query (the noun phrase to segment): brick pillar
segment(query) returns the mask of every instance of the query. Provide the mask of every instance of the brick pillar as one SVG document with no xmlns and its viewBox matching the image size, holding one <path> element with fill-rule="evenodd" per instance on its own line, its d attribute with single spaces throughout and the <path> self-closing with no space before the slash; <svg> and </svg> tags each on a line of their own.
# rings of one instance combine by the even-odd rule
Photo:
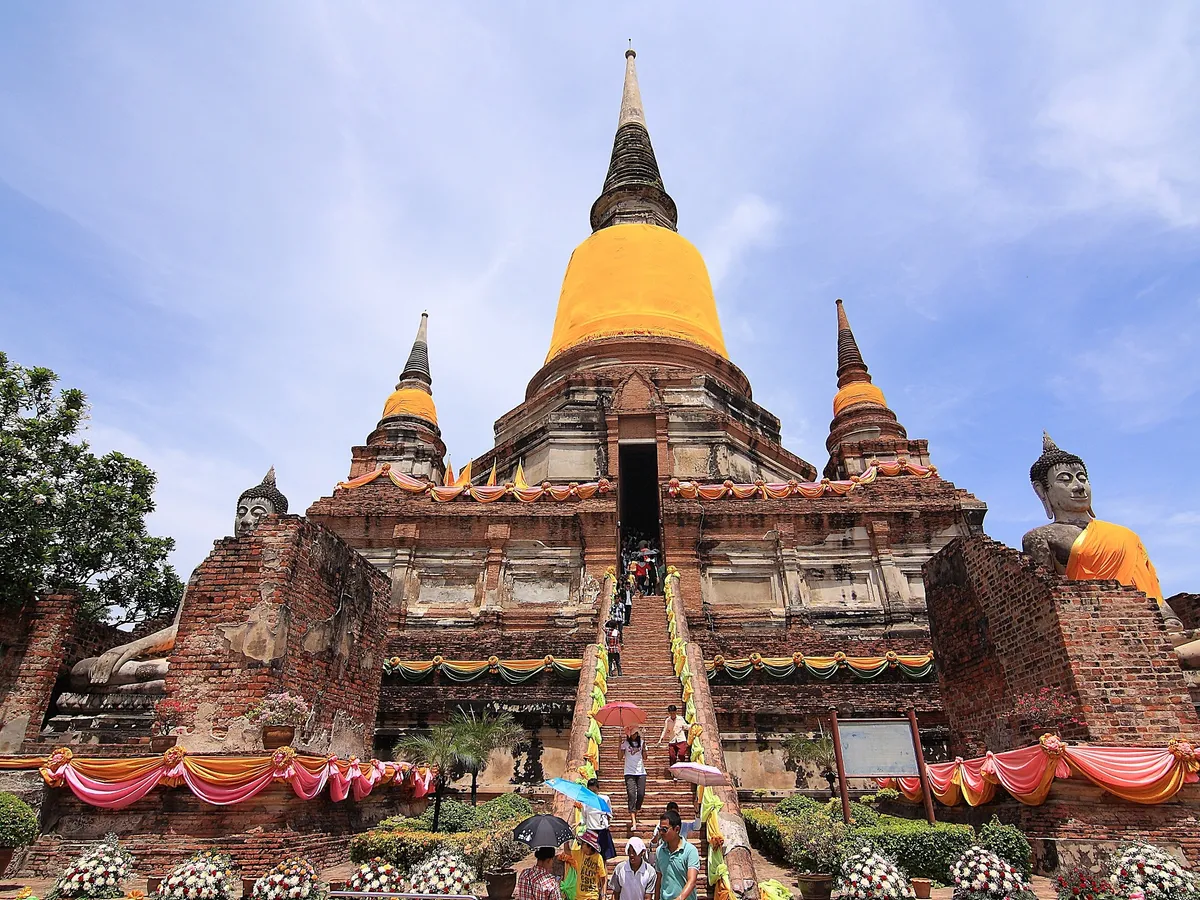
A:
<svg viewBox="0 0 1200 900">
<path fill-rule="evenodd" d="M 24 651 L 16 672 L 13 686 L 0 708 L 0 753 L 18 753 L 22 743 L 37 740 L 50 703 L 54 687 L 66 658 L 67 645 L 75 625 L 79 600 L 71 594 L 41 596 L 26 606 L 29 624 Z"/>
<path fill-rule="evenodd" d="M 1063 737 L 1109 744 L 1165 746 L 1171 738 L 1200 736 L 1200 722 L 1157 604 L 1138 591 L 1111 581 L 1066 581 L 1037 567 L 1029 557 L 979 534 L 955 539 L 925 564 L 924 573 L 931 635 L 945 708 L 951 729 L 953 753 L 966 756 L 1001 748 L 1030 744 L 1036 723 L 1009 721 L 1013 698 L 1047 688 L 1077 703 L 1082 725 L 1063 730 Z"/>
</svg>

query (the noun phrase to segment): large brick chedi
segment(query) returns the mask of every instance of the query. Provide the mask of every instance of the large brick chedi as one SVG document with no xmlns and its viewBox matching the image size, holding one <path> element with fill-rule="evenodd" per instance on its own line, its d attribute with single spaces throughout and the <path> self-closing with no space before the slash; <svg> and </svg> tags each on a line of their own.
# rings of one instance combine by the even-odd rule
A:
<svg viewBox="0 0 1200 900">
<path fill-rule="evenodd" d="M 970 535 L 951 542 L 924 566 L 930 628 L 942 689 L 941 693 L 956 752 L 964 756 L 1005 748 L 994 744 L 1025 744 L 1037 723 L 1012 717 L 1014 699 L 1046 688 L 1077 703 L 1079 724 L 1063 736 L 1104 743 L 1165 745 L 1172 738 L 1200 734 L 1200 724 L 1157 604 L 1137 590 L 1109 581 L 1069 582 L 1047 573 L 1025 555 L 981 535 Z"/>
<path fill-rule="evenodd" d="M 300 694 L 313 704 L 313 717 L 298 733 L 298 745 L 310 750 L 360 754 L 370 749 L 378 703 L 390 593 L 389 581 L 329 529 L 297 516 L 269 517 L 247 537 L 221 539 L 190 582 L 167 678 L 167 694 L 195 711 L 194 730 L 185 742 L 194 750 L 252 750 L 229 728 L 248 708 L 268 694 L 285 690 Z"/>
</svg>

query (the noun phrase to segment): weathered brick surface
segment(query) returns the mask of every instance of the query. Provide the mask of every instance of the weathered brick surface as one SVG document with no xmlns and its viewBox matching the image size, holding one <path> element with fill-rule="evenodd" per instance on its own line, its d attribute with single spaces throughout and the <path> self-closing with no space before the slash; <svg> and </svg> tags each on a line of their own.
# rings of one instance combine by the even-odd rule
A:
<svg viewBox="0 0 1200 900">
<path fill-rule="evenodd" d="M 1082 724 L 1063 736 L 1112 744 L 1165 745 L 1172 737 L 1200 735 L 1200 724 L 1156 603 L 1139 592 L 1112 582 L 1067 582 L 1037 568 L 1029 558 L 982 535 L 956 539 L 925 566 L 927 600 L 943 700 L 958 752 L 965 756 L 988 749 L 985 738 L 1006 715 L 1015 696 L 1048 687 L 1078 702 Z M 1016 722 L 1015 743 L 1026 743 L 1036 722 Z"/>
<path fill-rule="evenodd" d="M 303 855 L 322 868 L 348 859 L 348 838 L 390 815 L 417 813 L 427 801 L 413 801 L 398 790 L 379 788 L 361 801 L 332 802 L 326 793 L 311 801 L 301 800 L 285 785 L 274 785 L 247 802 L 231 806 L 214 806 L 204 803 L 185 788 L 157 789 L 124 810 L 110 811 L 87 806 L 66 789 L 47 789 L 42 805 L 46 831 L 31 849 L 20 873 L 24 875 L 55 875 L 90 842 L 102 838 L 107 832 L 116 831 L 136 857 L 139 872 L 162 875 L 195 851 L 212 848 L 232 854 L 248 876 L 260 874 L 289 855 Z"/>
<path fill-rule="evenodd" d="M 337 715 L 371 733 L 377 711 L 390 592 L 388 580 L 330 531 L 295 515 L 265 520 L 250 536 L 220 540 L 192 579 L 167 679 L 167 693 L 193 711 L 206 704 L 217 724 L 240 715 L 266 694 L 286 690 L 301 694 L 313 704 L 316 715 L 309 731 L 329 731 Z"/>
<path fill-rule="evenodd" d="M 50 705 L 55 684 L 64 663 L 68 645 L 76 622 L 79 601 L 72 595 L 47 595 L 28 603 L 19 618 L 21 625 L 14 631 L 21 636 L 6 655 L 6 668 L 12 672 L 0 711 L 1 752 L 16 753 L 23 742 L 36 740 Z"/>
</svg>

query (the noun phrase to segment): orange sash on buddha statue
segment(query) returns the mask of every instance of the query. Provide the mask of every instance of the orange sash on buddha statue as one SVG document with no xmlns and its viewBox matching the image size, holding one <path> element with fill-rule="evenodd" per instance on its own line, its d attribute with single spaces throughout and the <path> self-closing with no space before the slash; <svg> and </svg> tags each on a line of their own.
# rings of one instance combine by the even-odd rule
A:
<svg viewBox="0 0 1200 900">
<path fill-rule="evenodd" d="M 1066 577 L 1071 580 L 1113 580 L 1138 589 L 1161 604 L 1163 599 L 1158 577 L 1138 534 L 1123 526 L 1095 519 L 1083 531 L 1073 543 L 1066 571 Z"/>
</svg>

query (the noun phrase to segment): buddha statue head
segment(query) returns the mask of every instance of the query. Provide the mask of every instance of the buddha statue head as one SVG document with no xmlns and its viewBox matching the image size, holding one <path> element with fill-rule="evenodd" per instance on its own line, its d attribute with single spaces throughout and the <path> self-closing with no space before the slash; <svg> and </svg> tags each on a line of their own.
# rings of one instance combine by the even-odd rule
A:
<svg viewBox="0 0 1200 900">
<path fill-rule="evenodd" d="M 1085 525 L 1093 516 L 1091 508 L 1092 493 L 1085 464 L 1081 458 L 1058 448 L 1048 434 L 1043 432 L 1043 452 L 1030 469 L 1030 479 L 1034 490 L 1043 504 L 1047 517 L 1057 522 Z"/>
<path fill-rule="evenodd" d="M 287 512 L 288 506 L 287 498 L 276 487 L 275 470 L 272 466 L 261 483 L 243 492 L 238 499 L 234 532 L 236 537 L 242 537 L 252 532 L 263 518 L 274 513 L 283 514 Z"/>
</svg>

